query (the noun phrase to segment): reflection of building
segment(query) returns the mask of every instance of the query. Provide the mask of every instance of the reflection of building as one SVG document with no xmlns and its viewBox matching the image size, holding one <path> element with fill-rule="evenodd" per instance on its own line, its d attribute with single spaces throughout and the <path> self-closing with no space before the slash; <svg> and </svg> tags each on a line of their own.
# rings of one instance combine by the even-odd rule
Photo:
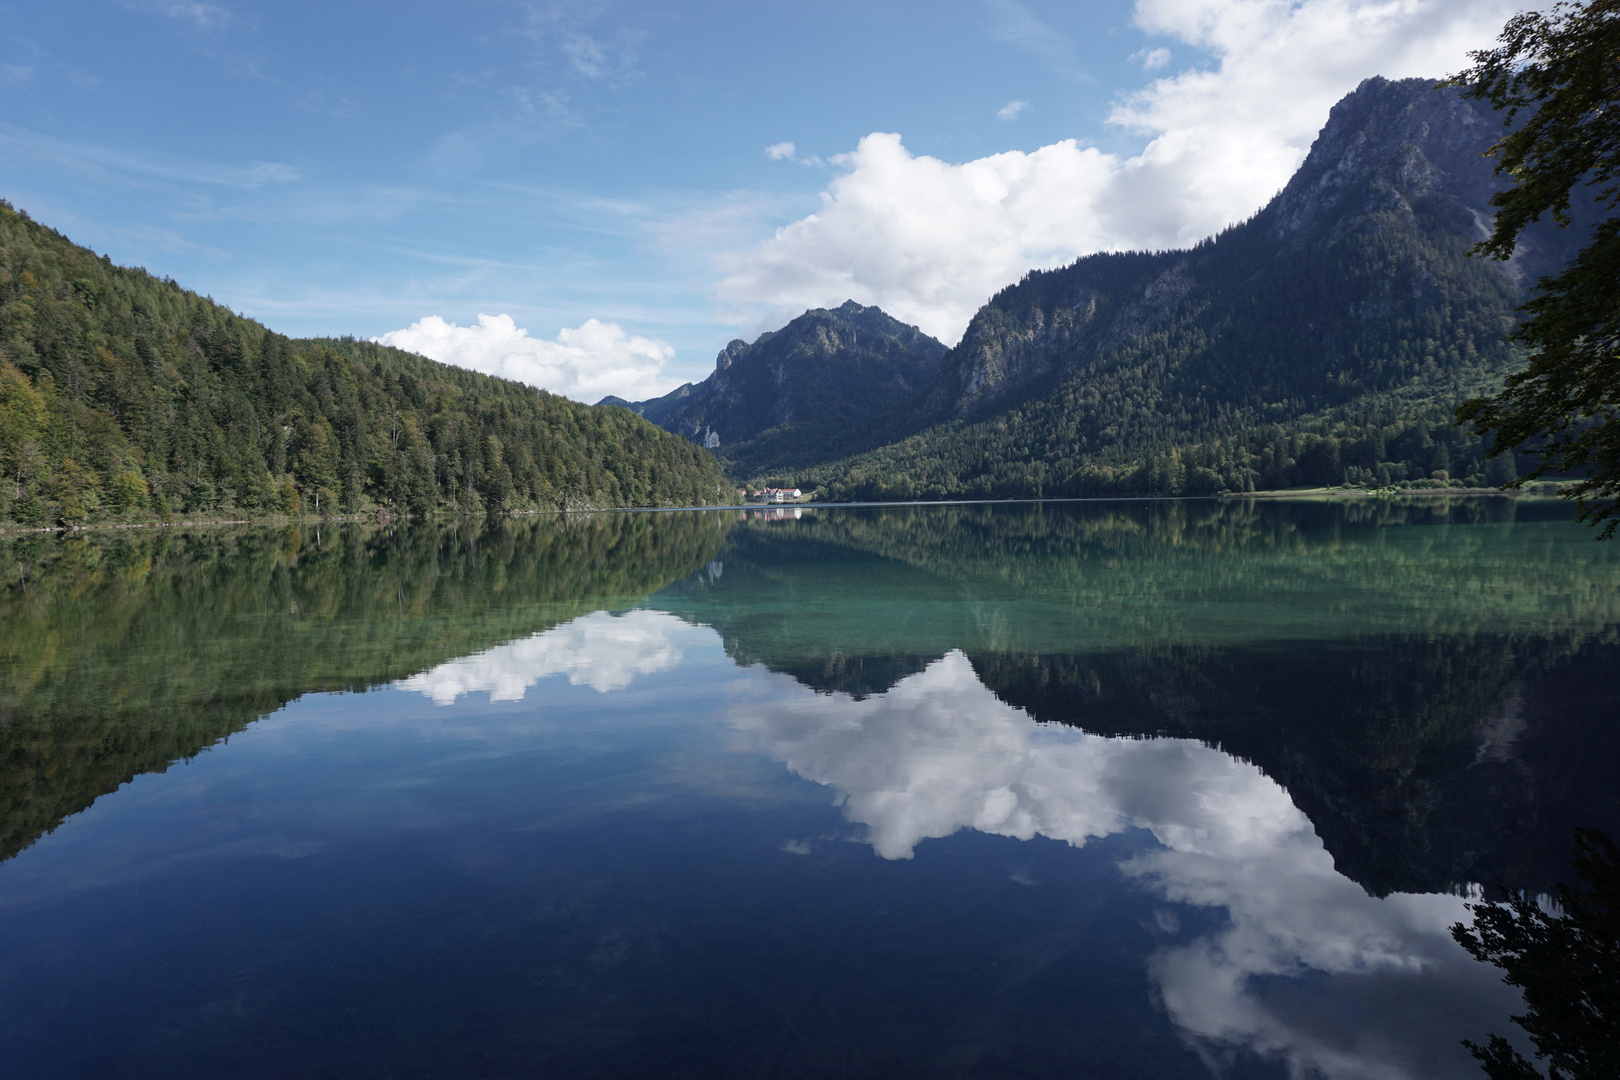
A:
<svg viewBox="0 0 1620 1080">
<path fill-rule="evenodd" d="M 800 498 L 802 494 L 801 490 L 797 488 L 764 488 L 759 491 L 756 497 L 761 501 L 780 503 Z"/>
<path fill-rule="evenodd" d="M 802 509 L 794 507 L 792 508 L 776 508 L 752 511 L 753 520 L 770 522 L 801 519 L 803 515 Z"/>
</svg>

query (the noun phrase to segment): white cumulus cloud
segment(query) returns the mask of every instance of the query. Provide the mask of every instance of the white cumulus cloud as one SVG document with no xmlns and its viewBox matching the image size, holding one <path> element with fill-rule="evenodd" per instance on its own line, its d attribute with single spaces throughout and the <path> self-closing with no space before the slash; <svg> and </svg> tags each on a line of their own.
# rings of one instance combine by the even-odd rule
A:
<svg viewBox="0 0 1620 1080">
<path fill-rule="evenodd" d="M 1028 153 L 1012 151 L 958 164 L 910 153 L 898 134 L 871 133 L 851 152 L 831 160 L 841 170 L 822 194 L 820 208 L 751 249 L 730 254 L 715 293 L 737 322 L 779 323 L 810 307 L 855 300 L 875 304 L 951 344 L 958 340 L 973 312 L 993 293 L 1032 268 L 1057 266 L 1094 251 L 1185 246 L 1255 212 L 1297 169 L 1333 104 L 1366 77 L 1438 76 L 1464 66 L 1468 49 L 1488 46 L 1517 5 L 1504 0 L 1137 0 L 1135 19 L 1142 30 L 1192 46 L 1213 62 L 1165 76 L 1119 101 L 1110 122 L 1149 139 L 1137 156 L 1111 155 L 1069 139 Z M 1170 56 L 1155 49 L 1141 55 L 1149 67 Z"/>
<path fill-rule="evenodd" d="M 371 340 L 386 345 L 411 351 L 445 363 L 533 385 L 576 400 L 593 403 L 610 394 L 637 401 L 672 390 L 673 381 L 662 375 L 664 365 L 676 355 L 672 346 L 661 340 L 631 335 L 616 324 L 591 318 L 577 328 L 561 328 L 555 340 L 533 338 L 506 313 L 493 316 L 479 313 L 477 326 L 461 326 L 437 316 L 428 316 L 403 329 L 391 331 Z"/>
<path fill-rule="evenodd" d="M 1116 166 L 1112 157 L 1068 140 L 1030 152 L 1012 151 L 958 165 L 910 154 L 896 133 L 864 136 L 854 152 L 837 160 L 845 168 L 823 194 L 821 211 L 778 230 L 771 240 L 742 256 L 717 289 L 722 300 L 737 309 L 743 320 L 784 321 L 813 306 L 834 306 L 849 298 L 872 304 L 950 343 L 958 339 L 970 315 L 995 289 L 1035 265 L 1055 265 L 1072 258 L 1075 252 L 1108 246 L 1112 236 L 1092 216 L 1052 212 L 1074 193 L 1105 185 Z"/>
</svg>

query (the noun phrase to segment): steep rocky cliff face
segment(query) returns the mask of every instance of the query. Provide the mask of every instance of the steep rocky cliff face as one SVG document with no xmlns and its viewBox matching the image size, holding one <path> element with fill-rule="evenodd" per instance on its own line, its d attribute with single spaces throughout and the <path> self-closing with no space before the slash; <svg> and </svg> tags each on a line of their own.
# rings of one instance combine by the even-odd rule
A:
<svg viewBox="0 0 1620 1080">
<path fill-rule="evenodd" d="M 1436 91 L 1425 80 L 1392 81 L 1371 78 L 1335 106 L 1304 163 L 1255 223 L 1275 242 L 1296 247 L 1329 241 L 1384 210 L 1413 221 L 1422 212 L 1447 218 L 1449 227 L 1464 234 L 1480 229 L 1490 216 L 1489 199 L 1498 186 L 1483 151 L 1500 133 L 1495 118 L 1451 91 Z"/>
<path fill-rule="evenodd" d="M 1489 200 L 1505 183 L 1493 175 L 1495 161 L 1484 156 L 1486 148 L 1504 133 L 1499 115 L 1420 79 L 1396 81 L 1373 77 L 1335 107 L 1302 167 L 1257 220 L 1272 241 L 1292 249 L 1326 245 L 1355 228 L 1367 228 L 1382 212 L 1475 242 L 1489 235 L 1494 211 Z M 1599 208 L 1578 197 L 1572 209 L 1575 220 L 1570 229 L 1559 229 L 1545 221 L 1527 231 L 1509 263 L 1493 265 L 1518 286 L 1531 286 L 1539 277 L 1557 272 L 1584 242 Z"/>
<path fill-rule="evenodd" d="M 1222 337 L 1247 337 L 1272 378 L 1242 380 L 1270 400 L 1298 397 L 1299 383 L 1366 380 L 1366 360 L 1379 360 L 1382 332 L 1392 319 L 1424 320 L 1457 299 L 1459 291 L 1497 293 L 1487 300 L 1516 302 L 1523 287 L 1566 262 L 1583 230 L 1533 229 L 1512 263 L 1462 262 L 1455 268 L 1434 265 L 1461 259 L 1466 248 L 1487 234 L 1491 218 L 1490 196 L 1501 186 L 1483 152 L 1501 132 L 1497 117 L 1425 80 L 1372 78 L 1335 106 L 1306 160 L 1284 190 L 1253 218 L 1188 251 L 1098 255 L 1052 273 L 1035 273 L 991 299 L 947 358 L 919 413 L 919 421 L 983 417 L 1053 388 L 1143 337 L 1189 320 L 1209 340 L 1184 370 L 1194 378 Z M 1306 387 L 1316 406 L 1335 396 L 1331 386 Z M 1458 282 L 1458 268 L 1490 276 L 1494 281 Z M 1307 373 L 1325 365 L 1330 379 L 1310 379 Z M 1405 234 L 1403 244 L 1382 243 L 1395 232 Z"/>
<path fill-rule="evenodd" d="M 864 307 L 851 301 L 837 308 L 807 311 L 777 332 L 764 334 L 752 344 L 736 339 L 718 354 L 715 372 L 701 383 L 685 385 L 663 398 L 629 405 L 659 426 L 697 441 L 729 448 L 781 427 L 842 430 L 912 399 L 930 383 L 946 350 L 939 341 L 873 307 Z"/>
<path fill-rule="evenodd" d="M 1035 275 L 995 296 L 974 318 L 960 343 L 950 352 L 916 414 L 919 423 L 948 418 L 980 418 L 1052 388 L 1073 371 L 1077 358 L 1097 353 L 1140 332 L 1169 301 L 1184 296 L 1190 284 L 1183 259 L 1144 253 L 1093 256 L 1048 282 Z"/>
</svg>

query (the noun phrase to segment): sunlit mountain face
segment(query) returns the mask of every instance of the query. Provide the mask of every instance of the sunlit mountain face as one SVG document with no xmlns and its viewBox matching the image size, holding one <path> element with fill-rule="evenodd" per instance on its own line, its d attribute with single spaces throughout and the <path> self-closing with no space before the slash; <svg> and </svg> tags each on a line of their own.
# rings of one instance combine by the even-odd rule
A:
<svg viewBox="0 0 1620 1080">
<path fill-rule="evenodd" d="M 161 542 L 8 541 L 3 795 L 11 857 L 0 865 L 0 1027 L 28 1075 L 411 1070 L 444 1074 L 1048 1075 L 1425 1077 L 1475 1074 L 1461 1040 L 1509 1030 L 1518 995 L 1451 940 L 1481 887 L 1503 882 L 1543 893 L 1566 873 L 1570 827 L 1614 824 L 1608 781 L 1620 759 L 1612 728 L 1620 562 L 1551 504 L 1480 499 L 1338 504 L 1051 504 L 630 516 L 476 529 L 194 536 Z M 120 1018 L 130 1033 L 116 1045 L 84 1036 Z"/>
</svg>

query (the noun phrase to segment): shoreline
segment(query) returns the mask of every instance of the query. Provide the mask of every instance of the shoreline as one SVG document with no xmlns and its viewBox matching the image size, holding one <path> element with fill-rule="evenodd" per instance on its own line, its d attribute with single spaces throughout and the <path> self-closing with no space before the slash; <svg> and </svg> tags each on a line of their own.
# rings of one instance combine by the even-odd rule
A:
<svg viewBox="0 0 1620 1080">
<path fill-rule="evenodd" d="M 552 510 L 528 510 L 507 512 L 503 517 L 530 517 L 601 513 L 667 513 L 697 511 L 893 507 L 981 505 L 1061 502 L 1065 503 L 1172 502 L 1254 500 L 1326 501 L 1339 499 L 1457 497 L 1560 498 L 1561 491 L 1450 487 L 1384 490 L 1320 488 L 1221 493 L 1197 496 L 1141 495 L 1083 497 L 1048 497 L 1040 496 L 1000 499 L 962 499 L 822 502 L 807 498 L 789 503 L 743 503 L 671 507 L 583 507 Z M 68 533 L 155 529 L 311 526 L 353 524 L 370 524 L 382 527 L 426 521 L 468 520 L 481 515 L 448 515 L 419 518 L 372 514 L 360 514 L 313 518 L 286 517 L 202 519 L 39 526 L 0 526 L 0 537 L 33 533 Z"/>
<path fill-rule="evenodd" d="M 1559 490 L 1532 490 L 1468 487 L 1447 487 L 1442 488 L 1394 489 L 1355 489 L 1333 488 L 1292 489 L 1220 494 L 1212 497 L 1223 499 L 1252 499 L 1344 497 L 1349 498 L 1394 498 L 1412 496 L 1496 496 L 1554 498 L 1562 496 Z"/>
</svg>

